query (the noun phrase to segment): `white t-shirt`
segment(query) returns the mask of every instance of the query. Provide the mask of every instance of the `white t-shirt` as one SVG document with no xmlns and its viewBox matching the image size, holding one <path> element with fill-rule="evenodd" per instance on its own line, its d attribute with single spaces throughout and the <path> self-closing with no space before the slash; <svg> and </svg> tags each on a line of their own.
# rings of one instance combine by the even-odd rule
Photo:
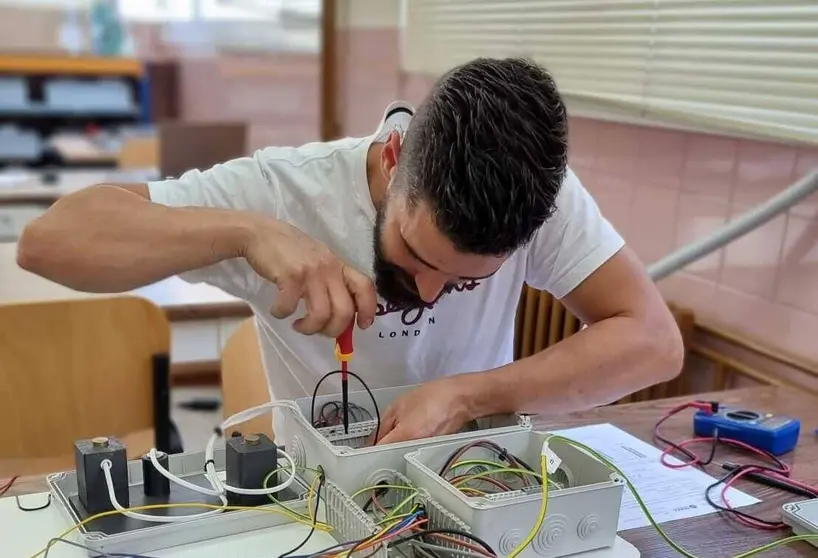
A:
<svg viewBox="0 0 818 558">
<path fill-rule="evenodd" d="M 488 370 L 512 361 L 516 311 L 524 282 L 535 288 L 548 291 L 558 298 L 564 297 L 623 246 L 623 239 L 603 216 L 576 176 L 569 171 L 559 194 L 555 214 L 540 228 L 532 242 L 512 255 L 495 275 L 485 280 L 471 282 L 442 299 L 434 308 L 395 313 L 380 301 L 375 322 L 368 330 L 354 330 L 355 354 L 349 367 L 373 388 L 414 384 L 453 374 Z M 386 119 L 394 107 L 409 107 L 400 103 L 391 104 L 373 136 L 291 147 L 269 147 L 205 171 L 191 170 L 180 177 L 148 184 L 152 201 L 169 206 L 202 206 L 257 211 L 294 225 L 363 273 L 372 274 L 372 236 L 376 213 L 368 188 L 366 166 L 368 149 L 373 141 L 382 141 L 391 128 L 407 126 L 410 115 L 400 111 Z M 303 307 L 290 319 L 278 320 L 269 314 L 277 288 L 273 284 L 260 278 L 244 260 L 231 260 L 181 275 L 187 281 L 209 283 L 247 301 L 254 311 L 272 398 L 291 399 L 311 395 L 317 381 L 326 373 L 339 368 L 334 355 L 334 341 L 322 336 L 304 336 L 291 329 L 292 321 L 303 314 Z M 338 393 L 340 388 L 337 376 L 323 383 L 321 393 Z"/>
</svg>

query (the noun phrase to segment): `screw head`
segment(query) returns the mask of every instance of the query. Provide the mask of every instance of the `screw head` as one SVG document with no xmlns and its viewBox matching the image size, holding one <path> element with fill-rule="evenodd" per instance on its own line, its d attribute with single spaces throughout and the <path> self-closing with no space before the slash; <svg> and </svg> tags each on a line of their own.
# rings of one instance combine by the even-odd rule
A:
<svg viewBox="0 0 818 558">
<path fill-rule="evenodd" d="M 109 444 L 109 438 L 107 437 L 96 437 L 91 440 L 93 447 L 107 447 Z"/>
</svg>

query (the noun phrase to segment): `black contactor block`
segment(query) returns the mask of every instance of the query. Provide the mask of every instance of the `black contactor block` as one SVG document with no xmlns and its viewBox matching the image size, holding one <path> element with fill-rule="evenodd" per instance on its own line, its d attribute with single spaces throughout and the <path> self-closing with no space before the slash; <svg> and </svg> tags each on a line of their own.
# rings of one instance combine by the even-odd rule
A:
<svg viewBox="0 0 818 558">
<path fill-rule="evenodd" d="M 143 484 L 144 495 L 149 498 L 155 498 L 161 500 L 167 500 L 170 494 L 170 480 L 161 473 L 154 465 L 148 454 L 142 456 Z M 157 460 L 162 467 L 169 471 L 169 456 L 166 452 L 157 451 Z"/>
<path fill-rule="evenodd" d="M 115 509 L 110 497 L 104 472 L 101 465 L 106 459 L 112 463 L 111 471 L 114 493 L 119 504 L 127 508 L 129 504 L 129 482 L 126 449 L 120 441 L 111 437 L 99 437 L 88 440 L 75 441 L 75 463 L 77 476 L 78 496 L 80 502 L 87 512 L 92 515 Z"/>
<path fill-rule="evenodd" d="M 264 479 L 272 472 L 278 468 L 277 460 L 278 454 L 276 445 L 264 433 L 233 437 L 226 440 L 226 479 L 228 485 L 239 488 L 254 489 L 264 488 Z M 271 499 L 266 495 L 248 495 L 238 494 L 228 491 L 227 497 L 230 505 L 245 506 L 253 506 L 269 504 Z M 276 486 L 278 475 L 274 474 L 268 483 L 269 486 Z"/>
</svg>

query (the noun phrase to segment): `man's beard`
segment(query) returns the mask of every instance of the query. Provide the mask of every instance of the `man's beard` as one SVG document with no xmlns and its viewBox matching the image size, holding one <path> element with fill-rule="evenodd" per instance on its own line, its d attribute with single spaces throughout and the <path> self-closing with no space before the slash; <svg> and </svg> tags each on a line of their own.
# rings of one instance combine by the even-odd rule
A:
<svg viewBox="0 0 818 558">
<path fill-rule="evenodd" d="M 382 230 L 385 213 L 383 206 L 378 208 L 373 235 L 373 243 L 374 259 L 373 268 L 375 279 L 375 285 L 379 296 L 392 308 L 401 310 L 423 308 L 430 308 L 446 294 L 453 290 L 454 286 L 446 286 L 435 301 L 430 303 L 423 300 L 418 292 L 414 278 L 404 270 L 387 259 L 384 253 L 381 241 Z"/>
</svg>

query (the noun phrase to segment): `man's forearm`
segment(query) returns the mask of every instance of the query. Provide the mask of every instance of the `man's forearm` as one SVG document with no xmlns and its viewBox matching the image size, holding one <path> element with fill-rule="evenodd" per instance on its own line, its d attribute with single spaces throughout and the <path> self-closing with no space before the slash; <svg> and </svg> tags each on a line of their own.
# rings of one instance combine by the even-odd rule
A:
<svg viewBox="0 0 818 558">
<path fill-rule="evenodd" d="M 93 292 L 119 292 L 136 288 L 187 271 L 239 256 L 247 234 L 249 220 L 246 215 L 231 211 L 205 208 L 171 208 L 156 204 L 141 196 L 118 187 L 101 185 L 87 188 L 62 199 L 25 229 L 18 246 L 18 263 L 25 269 L 75 289 Z"/>
<path fill-rule="evenodd" d="M 539 353 L 493 370 L 472 374 L 461 382 L 467 392 L 466 399 L 474 416 L 514 413 L 541 414 L 557 414 L 582 410 L 613 402 L 624 396 L 654 384 L 671 379 L 681 371 L 683 350 L 678 330 L 671 327 L 659 332 L 632 318 L 623 316 L 606 319 L 591 326 Z"/>
</svg>

